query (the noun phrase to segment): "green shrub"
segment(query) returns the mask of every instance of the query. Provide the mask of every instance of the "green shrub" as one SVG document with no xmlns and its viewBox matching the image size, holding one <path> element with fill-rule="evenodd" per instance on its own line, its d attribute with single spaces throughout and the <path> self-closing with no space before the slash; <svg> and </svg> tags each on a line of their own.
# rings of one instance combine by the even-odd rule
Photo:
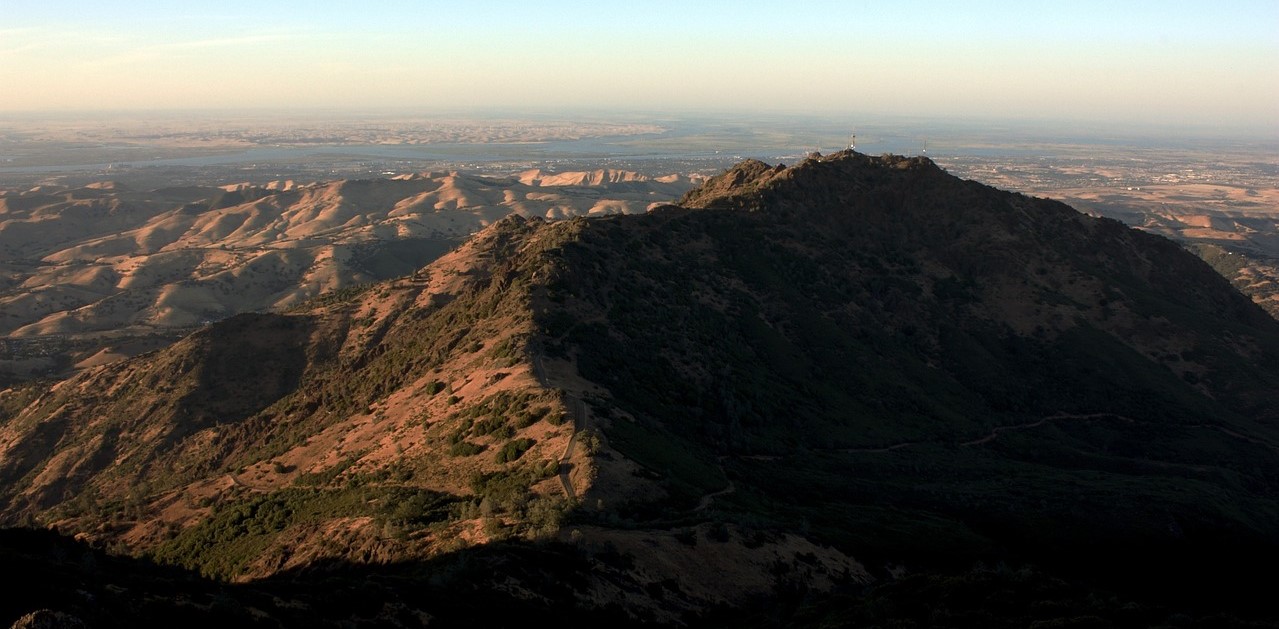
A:
<svg viewBox="0 0 1279 629">
<path fill-rule="evenodd" d="M 495 459 L 499 463 L 504 463 L 517 460 L 529 449 L 534 445 L 535 441 L 529 438 L 522 438 L 507 442 L 498 452 Z"/>
<path fill-rule="evenodd" d="M 466 441 L 458 441 L 450 447 L 449 453 L 454 456 L 472 456 L 483 452 L 487 446 Z"/>
<path fill-rule="evenodd" d="M 150 553 L 153 559 L 199 571 L 206 576 L 228 578 L 239 574 L 268 548 L 280 533 L 293 526 L 313 526 L 333 519 L 361 515 L 372 516 L 376 522 L 390 524 L 394 530 L 415 529 L 449 517 L 454 500 L 447 495 L 420 489 L 400 488 L 348 487 L 336 490 L 305 488 L 290 488 L 263 495 L 255 495 L 242 502 L 220 505 L 200 524 L 183 530 Z"/>
<path fill-rule="evenodd" d="M 539 478 L 548 478 L 554 476 L 559 472 L 560 464 L 558 460 L 552 459 L 546 459 L 535 469 L 536 476 Z"/>
<path fill-rule="evenodd" d="M 474 431 L 476 435 L 482 436 L 498 432 L 505 424 L 505 418 L 495 415 L 484 418 L 474 424 Z"/>
<path fill-rule="evenodd" d="M 527 427 L 536 423 L 545 417 L 550 410 L 548 407 L 538 406 L 539 407 L 526 408 L 517 412 L 515 416 L 515 428 L 520 429 Z"/>
</svg>

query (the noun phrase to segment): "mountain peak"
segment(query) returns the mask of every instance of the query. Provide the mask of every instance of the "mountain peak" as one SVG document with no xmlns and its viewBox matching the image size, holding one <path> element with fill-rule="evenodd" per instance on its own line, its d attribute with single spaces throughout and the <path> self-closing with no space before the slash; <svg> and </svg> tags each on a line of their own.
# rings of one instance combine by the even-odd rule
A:
<svg viewBox="0 0 1279 629">
<path fill-rule="evenodd" d="M 723 207 L 733 205 L 729 200 L 755 191 L 762 185 L 786 171 L 784 164 L 773 166 L 756 159 L 747 159 L 735 165 L 722 174 L 711 178 L 702 185 L 690 191 L 679 201 L 679 205 L 687 207 Z"/>
<path fill-rule="evenodd" d="M 930 158 L 920 156 L 910 157 L 891 154 L 871 156 L 848 149 L 824 156 L 815 152 L 792 167 L 781 164 L 771 165 L 756 159 L 746 159 L 687 194 L 680 200 L 680 206 L 700 208 L 725 208 L 740 207 L 753 197 L 758 201 L 783 182 L 799 182 L 802 186 L 846 187 L 871 178 L 883 177 L 895 172 L 946 175 Z"/>
</svg>

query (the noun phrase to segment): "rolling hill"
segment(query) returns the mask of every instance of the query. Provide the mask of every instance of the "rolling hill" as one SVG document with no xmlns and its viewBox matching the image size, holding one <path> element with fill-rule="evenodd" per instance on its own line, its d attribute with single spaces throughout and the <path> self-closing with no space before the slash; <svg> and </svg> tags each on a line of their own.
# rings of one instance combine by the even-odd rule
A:
<svg viewBox="0 0 1279 629">
<path fill-rule="evenodd" d="M 510 214 L 556 218 L 644 212 L 651 203 L 672 201 L 694 184 L 686 175 L 651 178 L 625 171 L 547 173 L 536 169 L 506 179 L 447 172 L 425 173 L 388 179 L 339 181 L 308 185 L 280 182 L 264 186 L 241 185 L 136 191 L 106 182 L 75 189 L 42 188 L 0 194 L 0 333 L 11 342 L 0 369 L 21 375 L 88 366 L 155 347 L 174 336 L 234 314 L 286 308 L 326 291 L 408 274 L 452 248 L 468 235 Z"/>
</svg>

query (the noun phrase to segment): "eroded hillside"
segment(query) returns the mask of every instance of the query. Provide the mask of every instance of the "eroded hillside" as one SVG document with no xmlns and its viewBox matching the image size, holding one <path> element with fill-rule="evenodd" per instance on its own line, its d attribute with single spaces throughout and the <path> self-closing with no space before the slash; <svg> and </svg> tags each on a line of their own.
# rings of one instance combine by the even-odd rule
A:
<svg viewBox="0 0 1279 629">
<path fill-rule="evenodd" d="M 686 176 L 649 178 L 630 171 L 560 172 L 529 171 L 504 179 L 449 172 L 426 173 L 389 179 L 340 181 L 309 185 L 281 182 L 265 186 L 190 187 L 137 192 L 109 183 L 74 189 L 41 188 L 0 194 L 0 331 L 5 338 L 0 370 L 23 376 L 86 367 L 155 348 L 169 337 L 235 314 L 289 308 L 320 293 L 411 273 L 456 245 L 461 239 L 510 214 L 556 218 L 642 212 L 652 203 L 674 200 L 694 183 Z"/>
</svg>

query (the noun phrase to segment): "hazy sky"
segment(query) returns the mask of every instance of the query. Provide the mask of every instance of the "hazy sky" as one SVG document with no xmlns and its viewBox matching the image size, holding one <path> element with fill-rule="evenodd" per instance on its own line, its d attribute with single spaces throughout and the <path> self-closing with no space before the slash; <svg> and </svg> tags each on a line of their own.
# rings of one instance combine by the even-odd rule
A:
<svg viewBox="0 0 1279 629">
<path fill-rule="evenodd" d="M 680 110 L 736 110 L 827 113 L 840 112 L 962 117 L 1130 121 L 1279 129 L 1279 0 L 1150 1 L 927 1 L 923 0 L 596 2 L 538 0 L 429 2 L 112 1 L 3 0 L 0 27 L 0 111 L 162 108 L 277 108 L 380 107 Z"/>
</svg>

